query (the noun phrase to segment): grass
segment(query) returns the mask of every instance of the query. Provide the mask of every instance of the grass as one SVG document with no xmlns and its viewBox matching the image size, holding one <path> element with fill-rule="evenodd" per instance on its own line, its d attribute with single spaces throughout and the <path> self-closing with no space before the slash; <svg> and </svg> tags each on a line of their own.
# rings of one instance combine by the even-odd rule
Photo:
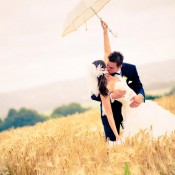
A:
<svg viewBox="0 0 175 175">
<path fill-rule="evenodd" d="M 142 131 L 132 138 L 128 138 L 122 145 L 118 145 L 111 149 L 105 141 L 104 136 L 103 128 L 101 123 L 100 114 L 98 109 L 93 109 L 82 114 L 78 114 L 64 118 L 54 119 L 49 120 L 31 127 L 25 127 L 2 132 L 0 134 L 0 175 L 110 175 L 131 175 L 129 174 L 138 175 L 164 175 L 175 174 L 175 132 L 169 137 L 163 136 L 156 140 L 148 137 L 147 133 Z M 164 97 L 156 101 L 165 108 L 171 110 L 172 113 L 175 113 L 175 95 L 170 97 Z"/>
</svg>

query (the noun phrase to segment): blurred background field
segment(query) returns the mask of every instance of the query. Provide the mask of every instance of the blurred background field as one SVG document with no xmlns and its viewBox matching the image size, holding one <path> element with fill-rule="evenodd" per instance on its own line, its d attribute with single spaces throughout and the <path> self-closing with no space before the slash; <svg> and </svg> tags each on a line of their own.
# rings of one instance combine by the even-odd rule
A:
<svg viewBox="0 0 175 175">
<path fill-rule="evenodd" d="M 175 133 L 172 133 L 171 137 L 163 137 L 158 140 L 153 140 L 147 137 L 147 133 L 141 132 L 142 140 L 138 141 L 137 139 L 138 135 L 131 139 L 126 140 L 124 144 L 115 146 L 114 148 L 109 148 L 108 144 L 104 141 L 104 135 L 100 117 L 99 109 L 92 109 L 83 113 L 60 118 L 51 119 L 33 126 L 26 126 L 24 127 L 1 132 L 0 135 L 0 174 L 31 175 L 39 174 L 44 175 L 87 175 L 102 174 L 106 175 L 111 174 L 139 174 L 156 174 L 167 175 L 175 173 L 175 160 L 174 156 L 175 152 Z M 175 95 L 172 95 L 156 99 L 157 103 L 175 114 Z"/>
</svg>

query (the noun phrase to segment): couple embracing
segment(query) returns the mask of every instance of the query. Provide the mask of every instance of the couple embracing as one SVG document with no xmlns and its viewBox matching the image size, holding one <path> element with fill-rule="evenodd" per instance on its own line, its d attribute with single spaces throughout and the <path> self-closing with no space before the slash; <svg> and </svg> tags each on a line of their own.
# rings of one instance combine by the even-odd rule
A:
<svg viewBox="0 0 175 175">
<path fill-rule="evenodd" d="M 168 111 L 162 108 L 154 102 L 150 101 L 145 101 L 145 95 L 144 90 L 137 71 L 136 66 L 128 63 L 123 63 L 123 55 L 119 52 L 111 52 L 111 49 L 108 34 L 108 28 L 105 22 L 101 21 L 101 25 L 103 29 L 104 41 L 104 60 L 97 60 L 93 62 L 90 66 L 91 67 L 89 73 L 91 81 L 91 87 L 92 99 L 101 102 L 101 117 L 103 125 L 106 138 L 113 142 L 120 143 L 121 139 L 125 141 L 125 138 L 129 136 L 133 136 L 138 133 L 141 129 L 149 131 L 152 127 L 151 136 L 156 138 L 166 133 L 170 133 L 175 130 L 175 116 Z M 120 126 L 124 129 L 122 136 L 120 134 Z"/>
</svg>

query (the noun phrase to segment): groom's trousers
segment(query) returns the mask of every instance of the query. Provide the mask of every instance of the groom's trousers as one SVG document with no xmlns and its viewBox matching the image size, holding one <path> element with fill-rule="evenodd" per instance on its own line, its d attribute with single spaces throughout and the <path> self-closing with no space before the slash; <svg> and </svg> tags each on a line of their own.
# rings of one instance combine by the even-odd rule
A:
<svg viewBox="0 0 175 175">
<path fill-rule="evenodd" d="M 122 125 L 123 118 L 121 113 L 121 109 L 122 105 L 120 102 L 116 101 L 112 102 L 114 103 L 111 103 L 112 110 L 114 118 L 115 123 L 118 133 L 120 133 L 120 126 L 124 127 Z M 111 141 L 115 141 L 116 139 L 116 138 L 110 126 L 106 115 L 103 115 L 102 107 L 102 103 L 101 105 L 101 117 L 104 129 L 106 139 L 110 139 Z"/>
</svg>

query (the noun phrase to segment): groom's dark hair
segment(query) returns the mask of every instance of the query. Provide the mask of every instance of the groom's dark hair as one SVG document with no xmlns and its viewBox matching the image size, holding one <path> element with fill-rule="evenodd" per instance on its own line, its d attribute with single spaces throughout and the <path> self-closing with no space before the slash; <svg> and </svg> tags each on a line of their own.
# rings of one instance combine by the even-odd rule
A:
<svg viewBox="0 0 175 175">
<path fill-rule="evenodd" d="M 111 53 L 108 57 L 109 61 L 111 62 L 115 62 L 117 66 L 118 67 L 123 64 L 124 57 L 123 56 L 120 52 L 117 52 L 115 51 Z"/>
</svg>

